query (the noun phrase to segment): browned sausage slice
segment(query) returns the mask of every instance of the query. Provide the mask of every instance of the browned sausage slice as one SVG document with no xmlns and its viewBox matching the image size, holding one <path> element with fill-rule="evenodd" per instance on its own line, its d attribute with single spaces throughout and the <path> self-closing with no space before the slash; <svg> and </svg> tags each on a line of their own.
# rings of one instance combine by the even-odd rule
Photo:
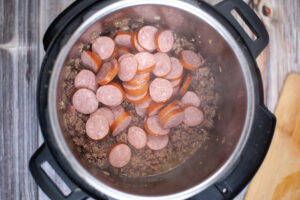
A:
<svg viewBox="0 0 300 200">
<path fill-rule="evenodd" d="M 167 76 L 163 77 L 170 80 L 174 80 L 180 78 L 183 74 L 183 67 L 178 59 L 174 57 L 171 57 L 171 64 L 172 68 L 170 73 Z"/>
<path fill-rule="evenodd" d="M 189 105 L 184 108 L 184 118 L 183 122 L 188 126 L 193 127 L 198 125 L 202 123 L 204 119 L 204 115 L 202 111 L 198 108 L 194 106 L 190 105 Z"/>
<path fill-rule="evenodd" d="M 132 96 L 139 96 L 143 94 L 148 91 L 149 86 L 148 82 L 144 81 L 146 82 L 141 83 L 140 85 L 134 86 L 127 84 L 129 83 L 124 83 L 122 84 L 126 93 Z"/>
<path fill-rule="evenodd" d="M 118 60 L 119 64 L 122 60 L 123 59 L 129 57 L 133 57 L 134 55 L 130 53 L 125 53 L 127 54 L 124 54 L 118 58 Z"/>
<path fill-rule="evenodd" d="M 112 63 L 111 62 L 107 62 L 103 64 L 101 68 L 98 72 L 96 76 L 96 82 L 100 84 L 100 85 L 104 85 L 108 83 L 108 82 L 112 80 L 109 79 L 111 79 L 110 75 L 112 72 L 114 67 Z"/>
<path fill-rule="evenodd" d="M 138 96 L 133 96 L 126 93 L 126 97 L 129 102 L 137 104 L 148 95 L 148 92 L 147 91 L 142 94 Z"/>
<path fill-rule="evenodd" d="M 113 124 L 115 117 L 114 119 L 114 115 L 111 109 L 106 107 L 101 107 L 103 108 L 99 108 L 96 112 L 92 113 L 90 117 L 92 118 L 93 117 L 98 115 L 103 116 L 106 118 L 110 126 L 111 124 L 112 126 L 112 122 Z"/>
<path fill-rule="evenodd" d="M 192 74 L 188 73 L 186 76 L 185 81 L 183 83 L 181 88 L 180 89 L 179 93 L 180 95 L 184 95 L 191 83 L 192 79 Z"/>
<path fill-rule="evenodd" d="M 111 106 L 116 106 L 120 105 L 123 101 L 125 97 L 125 94 L 122 88 L 118 84 L 114 83 L 110 83 L 110 84 L 99 87 L 96 93 L 97 98 L 99 102 L 103 103 L 104 105 Z"/>
<path fill-rule="evenodd" d="M 158 30 L 153 26 L 145 26 L 141 28 L 140 28 L 137 33 L 137 40 L 141 47 L 149 51 L 154 51 L 156 49 L 155 40 L 155 34 L 156 34 Z"/>
<path fill-rule="evenodd" d="M 78 89 L 73 95 L 72 99 L 72 103 L 76 110 L 81 113 L 84 114 L 90 114 L 96 111 L 98 107 L 99 104 L 97 100 L 96 96 L 94 92 L 88 89 L 84 88 L 80 89 Z"/>
<path fill-rule="evenodd" d="M 172 111 L 165 115 L 160 121 L 163 127 L 166 128 L 173 128 L 178 126 L 183 121 L 184 117 L 184 111 L 183 113 L 182 109 L 176 109 Z"/>
<path fill-rule="evenodd" d="M 172 80 L 170 81 L 173 87 L 174 88 L 179 87 L 182 81 L 182 77 L 178 78 L 180 79 Z"/>
<path fill-rule="evenodd" d="M 169 139 L 168 135 L 160 136 L 154 136 L 150 134 L 148 134 L 148 139 L 147 144 L 148 148 L 150 148 L 152 150 L 160 150 L 164 148 L 168 145 Z"/>
<path fill-rule="evenodd" d="M 174 37 L 173 32 L 170 30 L 164 30 L 162 31 L 158 31 L 155 36 L 155 41 L 156 47 L 159 52 L 167 52 L 171 50 L 173 46 L 175 38 L 174 40 Z"/>
<path fill-rule="evenodd" d="M 140 46 L 137 40 L 137 34 L 136 33 L 132 33 L 131 42 L 132 45 L 135 50 L 139 52 L 143 52 L 146 51 L 145 49 Z"/>
<path fill-rule="evenodd" d="M 174 88 L 173 91 L 173 96 L 175 96 L 179 94 L 180 86 L 178 86 Z"/>
<path fill-rule="evenodd" d="M 152 101 L 152 99 L 150 98 L 145 102 L 140 104 L 136 104 L 136 107 L 146 109 L 149 107 Z"/>
<path fill-rule="evenodd" d="M 155 54 L 154 55 L 156 60 L 156 64 L 152 72 L 153 72 L 154 75 L 158 77 L 163 77 L 167 75 L 171 72 L 172 67 L 171 66 L 171 60 L 167 53 L 157 53 Z"/>
<path fill-rule="evenodd" d="M 154 68 L 156 63 L 156 59 L 155 59 L 154 55 L 147 52 L 142 52 L 138 53 L 134 56 L 138 63 L 138 72 L 140 73 L 144 73 L 151 72 Z"/>
<path fill-rule="evenodd" d="M 128 81 L 132 80 L 135 76 L 137 72 L 138 63 L 134 57 L 125 57 L 127 58 L 123 58 L 120 62 L 120 69 L 118 73 L 120 80 L 124 81 Z"/>
<path fill-rule="evenodd" d="M 144 123 L 144 126 L 147 132 L 150 134 L 157 136 L 167 135 L 169 133 L 170 129 L 168 128 L 163 128 L 158 117 L 159 116 L 154 115 L 147 118 Z"/>
<path fill-rule="evenodd" d="M 143 129 L 136 126 L 133 126 L 128 129 L 128 141 L 131 145 L 137 149 L 141 149 L 145 147 L 147 143 L 147 135 Z"/>
<path fill-rule="evenodd" d="M 151 101 L 151 102 L 148 108 L 147 107 L 148 116 L 152 116 L 157 114 L 161 108 L 166 104 L 162 103 L 157 103 L 153 101 Z"/>
<path fill-rule="evenodd" d="M 143 118 L 147 115 L 147 109 L 146 108 L 142 108 L 135 106 L 135 110 L 138 116 L 139 116 Z"/>
<path fill-rule="evenodd" d="M 97 56 L 94 52 L 84 50 L 81 55 L 81 60 L 84 66 L 88 68 L 94 72 L 94 73 L 98 73 L 97 72 L 99 69 L 102 63 L 102 62 L 101 58 Z"/>
<path fill-rule="evenodd" d="M 168 100 L 172 97 L 173 93 L 173 87 L 170 81 L 167 80 L 162 78 L 157 78 L 153 80 L 150 85 L 149 90 L 150 95 L 153 101 L 157 102 L 157 103 L 169 101 Z"/>
<path fill-rule="evenodd" d="M 112 124 L 111 128 L 112 132 L 112 136 L 115 136 L 119 134 L 127 128 L 130 124 L 132 120 L 132 119 L 131 115 L 127 112 L 124 112 L 119 118 L 115 120 L 116 121 Z"/>
<path fill-rule="evenodd" d="M 179 103 L 180 105 L 180 101 L 178 100 L 176 100 L 166 106 L 164 108 L 159 111 L 158 116 L 160 120 L 167 115 L 167 114 L 176 109 L 179 109 L 180 108 Z"/>
<path fill-rule="evenodd" d="M 118 47 L 118 51 L 117 49 L 118 53 L 118 55 L 119 57 L 125 54 L 130 53 L 131 53 L 130 49 L 129 49 L 126 47 L 120 46 L 122 47 Z"/>
<path fill-rule="evenodd" d="M 150 73 L 143 73 L 139 74 L 135 74 L 137 75 L 130 81 L 126 83 L 130 85 L 132 86 L 136 86 L 140 85 L 144 82 L 149 80 L 150 78 Z"/>
<path fill-rule="evenodd" d="M 189 50 L 185 50 L 180 53 L 180 61 L 184 68 L 191 70 L 195 70 L 199 68 L 202 65 L 203 61 L 201 57 L 193 51 Z"/>
<path fill-rule="evenodd" d="M 128 48 L 132 48 L 131 41 L 131 33 L 127 31 L 122 30 L 117 32 L 114 39 L 116 44 L 119 46 L 123 46 Z"/>
<path fill-rule="evenodd" d="M 90 89 L 95 92 L 97 90 L 98 84 L 96 82 L 96 77 L 94 73 L 88 70 L 82 69 L 76 76 L 74 82 L 75 88 L 86 88 Z"/>
<path fill-rule="evenodd" d="M 200 105 L 200 99 L 197 94 L 191 91 L 187 91 L 183 97 L 182 97 L 181 101 L 185 107 L 187 105 L 192 105 L 196 107 L 199 107 Z"/>
<path fill-rule="evenodd" d="M 107 136 L 109 132 L 109 122 L 108 122 L 106 117 L 101 115 L 96 115 L 89 118 L 86 123 L 86 132 L 89 137 L 94 140 L 100 140 Z"/>
<path fill-rule="evenodd" d="M 92 45 L 92 50 L 103 60 L 111 58 L 115 52 L 116 49 L 114 40 L 113 40 L 109 37 L 105 36 L 101 36 L 96 39 Z"/>
<path fill-rule="evenodd" d="M 121 168 L 128 164 L 131 158 L 131 151 L 127 144 L 121 143 L 119 143 L 115 145 L 110 149 L 108 156 L 109 163 L 114 167 L 119 168 Z"/>
<path fill-rule="evenodd" d="M 118 106 L 111 107 L 112 113 L 113 111 L 114 120 L 116 120 L 122 116 L 123 114 L 124 112 L 125 114 L 125 109 L 120 105 Z"/>
</svg>

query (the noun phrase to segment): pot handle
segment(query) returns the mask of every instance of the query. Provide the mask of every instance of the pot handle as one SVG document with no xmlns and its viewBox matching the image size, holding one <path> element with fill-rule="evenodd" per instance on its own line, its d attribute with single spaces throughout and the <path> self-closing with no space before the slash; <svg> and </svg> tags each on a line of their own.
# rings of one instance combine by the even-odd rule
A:
<svg viewBox="0 0 300 200">
<path fill-rule="evenodd" d="M 33 177 L 37 183 L 48 196 L 50 199 L 65 200 L 76 200 L 85 199 L 91 197 L 81 189 L 68 177 L 55 160 L 47 145 L 44 143 L 35 153 L 31 158 L 29 164 L 29 168 Z M 66 196 L 60 191 L 58 187 L 49 177 L 41 167 L 44 162 L 48 162 L 55 171 L 69 188 L 71 190 Z"/>
<path fill-rule="evenodd" d="M 265 157 L 268 151 L 273 135 L 276 123 L 276 119 L 274 115 L 264 106 L 257 104 L 256 106 L 254 119 L 250 134 L 246 144 L 237 163 L 230 173 L 227 175 L 223 179 L 211 186 L 207 189 L 194 197 L 190 200 L 207 199 L 213 199 L 217 200 L 232 199 L 248 184 L 251 179 L 255 174 L 259 168 Z"/>
<path fill-rule="evenodd" d="M 48 48 L 51 43 L 54 39 L 65 27 L 70 21 L 85 9 L 100 0 L 77 0 L 69 6 L 55 18 L 47 29 L 45 33 L 43 39 L 43 43 L 44 49 L 46 52 Z"/>
<path fill-rule="evenodd" d="M 264 25 L 253 10 L 244 2 L 241 0 L 225 0 L 215 5 L 215 8 L 231 23 L 241 36 L 247 45 L 252 55 L 256 58 L 262 51 L 267 45 L 269 41 L 269 36 L 267 31 Z M 256 36 L 256 40 L 252 40 L 242 27 L 233 16 L 231 13 L 234 9 L 240 16 L 255 35 Z"/>
</svg>

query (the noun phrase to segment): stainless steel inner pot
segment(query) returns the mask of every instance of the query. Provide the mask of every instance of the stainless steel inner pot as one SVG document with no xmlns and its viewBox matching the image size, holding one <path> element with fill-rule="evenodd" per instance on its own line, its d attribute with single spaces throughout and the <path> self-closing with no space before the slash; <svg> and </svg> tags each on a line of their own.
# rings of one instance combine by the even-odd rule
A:
<svg viewBox="0 0 300 200">
<path fill-rule="evenodd" d="M 48 101 L 48 107 L 51 126 L 53 130 L 55 140 L 62 155 L 72 167 L 79 177 L 83 180 L 83 184 L 88 184 L 94 189 L 117 199 L 145 199 L 150 197 L 164 199 L 185 199 L 200 192 L 223 177 L 235 164 L 247 140 L 253 120 L 255 94 L 254 89 L 253 77 L 249 70 L 252 64 L 252 59 L 246 49 L 239 44 L 231 34 L 213 15 L 199 7 L 182 1 L 170 0 L 127 0 L 113 3 L 102 9 L 93 8 L 90 12 L 86 13 L 84 22 L 75 31 L 60 51 L 54 65 L 49 86 Z M 106 176 L 99 170 L 80 158 L 67 132 L 62 118 L 63 114 L 58 108 L 58 104 L 61 100 L 62 88 L 65 67 L 68 63 L 70 58 L 75 56 L 74 49 L 79 42 L 85 42 L 87 37 L 95 30 L 103 32 L 109 31 L 115 20 L 126 17 L 137 18 L 142 17 L 149 23 L 155 21 L 163 24 L 178 33 L 195 38 L 201 53 L 212 65 L 212 69 L 216 82 L 216 89 L 221 99 L 218 110 L 220 116 L 215 121 L 215 128 L 210 132 L 209 139 L 193 156 L 176 168 L 166 173 L 155 176 L 135 179 Z"/>
</svg>

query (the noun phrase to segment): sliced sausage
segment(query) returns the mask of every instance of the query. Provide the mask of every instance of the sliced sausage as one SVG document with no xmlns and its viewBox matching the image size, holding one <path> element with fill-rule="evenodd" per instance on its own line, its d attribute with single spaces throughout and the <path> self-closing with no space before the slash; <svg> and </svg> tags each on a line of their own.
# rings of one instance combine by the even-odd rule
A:
<svg viewBox="0 0 300 200">
<path fill-rule="evenodd" d="M 132 80 L 127 82 L 127 84 L 131 85 L 132 86 L 136 86 L 140 85 L 144 82 L 147 82 L 150 78 L 150 73 L 143 73 L 139 74 L 136 74 L 136 75 Z"/>
<path fill-rule="evenodd" d="M 157 53 L 155 54 L 154 54 L 156 61 L 155 67 L 154 67 L 153 71 L 152 71 L 155 76 L 159 77 L 163 77 L 167 75 L 171 72 L 171 60 L 167 53 Z"/>
<path fill-rule="evenodd" d="M 169 113 L 172 111 L 180 108 L 179 103 L 181 102 L 178 100 L 176 100 L 166 106 L 164 108 L 159 111 L 158 116 L 160 120 L 164 117 Z"/>
<path fill-rule="evenodd" d="M 119 168 L 121 168 L 128 164 L 131 158 L 131 151 L 127 144 L 121 143 L 119 143 L 115 145 L 110 149 L 108 156 L 109 163 L 114 167 Z"/>
<path fill-rule="evenodd" d="M 72 99 L 72 103 L 76 110 L 81 113 L 84 114 L 90 114 L 96 111 L 98 107 L 99 104 L 97 100 L 96 96 L 94 92 L 88 89 L 84 88 L 80 89 L 78 89 L 73 95 Z"/>
<path fill-rule="evenodd" d="M 150 134 L 148 134 L 148 138 L 146 139 L 148 139 L 147 144 L 148 148 L 150 148 L 152 150 L 160 150 L 164 148 L 168 145 L 169 139 L 168 135 L 160 136 L 154 136 Z"/>
<path fill-rule="evenodd" d="M 152 99 L 150 98 L 145 102 L 140 104 L 136 104 L 136 107 L 146 109 L 149 107 L 152 101 Z"/>
<path fill-rule="evenodd" d="M 131 41 L 131 33 L 127 31 L 122 30 L 117 32 L 114 38 L 115 42 L 118 46 L 123 46 L 128 48 L 132 48 Z"/>
<path fill-rule="evenodd" d="M 102 63 L 102 59 L 93 52 L 85 50 L 84 50 L 81 55 L 81 60 L 83 65 L 87 68 L 91 70 L 95 73 L 97 73 Z"/>
<path fill-rule="evenodd" d="M 123 59 L 129 57 L 133 57 L 134 55 L 130 53 L 126 53 L 126 54 L 121 55 L 118 59 L 119 64 L 122 60 Z"/>
<path fill-rule="evenodd" d="M 161 30 L 163 31 L 158 31 L 155 36 L 155 41 L 156 47 L 159 52 L 169 52 L 173 47 L 174 41 L 175 39 L 172 31 L 170 30 Z"/>
<path fill-rule="evenodd" d="M 157 102 L 157 103 L 169 101 L 168 100 L 172 97 L 173 93 L 173 87 L 170 81 L 167 80 L 162 78 L 157 78 L 153 80 L 150 85 L 149 90 L 150 95 L 153 101 Z"/>
<path fill-rule="evenodd" d="M 197 107 L 190 105 L 184 107 L 184 117 L 183 122 L 188 126 L 193 127 L 198 125 L 202 123 L 204 119 L 204 115 L 202 111 Z"/>
<path fill-rule="evenodd" d="M 201 57 L 193 51 L 189 50 L 185 50 L 180 53 L 180 61 L 184 68 L 188 69 L 189 70 L 195 70 L 199 68 L 202 65 L 203 61 Z"/>
<path fill-rule="evenodd" d="M 145 82 L 137 86 L 132 86 L 127 83 L 124 83 L 122 84 L 126 93 L 132 96 L 139 96 L 143 94 L 148 91 L 149 86 L 148 82 L 145 81 Z"/>
<path fill-rule="evenodd" d="M 144 126 L 147 132 L 152 135 L 158 136 L 167 135 L 169 133 L 170 129 L 168 128 L 164 128 L 161 124 L 159 119 L 157 115 L 155 115 L 147 118 L 144 123 Z"/>
<path fill-rule="evenodd" d="M 145 49 L 141 47 L 137 40 L 137 34 L 136 33 L 132 33 L 131 42 L 132 45 L 135 50 L 139 52 L 142 52 L 147 51 Z"/>
<path fill-rule="evenodd" d="M 116 106 L 120 105 L 123 101 L 125 97 L 125 94 L 121 86 L 116 83 L 112 83 L 99 87 L 96 93 L 97 98 L 99 102 L 103 103 L 104 105 L 111 106 Z"/>
<path fill-rule="evenodd" d="M 100 36 L 102 37 L 99 37 L 93 42 L 92 47 L 93 52 L 94 52 L 103 60 L 108 59 L 112 57 L 116 50 L 116 46 L 114 40 L 113 41 L 110 37 L 104 36 Z"/>
<path fill-rule="evenodd" d="M 163 127 L 166 128 L 173 128 L 178 126 L 183 121 L 184 117 L 184 113 L 182 109 L 176 109 L 172 111 L 165 115 L 160 121 Z"/>
<path fill-rule="evenodd" d="M 74 83 L 75 88 L 86 88 L 90 89 L 95 92 L 97 89 L 98 85 L 96 81 L 96 77 L 94 73 L 88 70 L 83 69 L 77 74 L 75 78 Z"/>
<path fill-rule="evenodd" d="M 137 72 L 138 63 L 134 57 L 125 57 L 127 58 L 123 58 L 120 62 L 120 69 L 118 73 L 120 80 L 124 81 L 128 81 L 132 80 L 135 76 Z"/>
<path fill-rule="evenodd" d="M 147 109 L 146 108 L 142 108 L 135 106 L 135 110 L 138 116 L 139 116 L 143 118 L 147 115 Z"/>
<path fill-rule="evenodd" d="M 118 50 L 118 56 L 121 56 L 128 53 L 131 53 L 130 49 L 126 48 L 128 47 L 120 46 L 122 47 L 118 47 L 117 52 Z"/>
<path fill-rule="evenodd" d="M 139 104 L 140 100 L 141 101 L 148 96 L 148 92 L 146 90 L 146 92 L 138 96 L 133 96 L 126 93 L 126 97 L 128 101 L 135 104 Z"/>
<path fill-rule="evenodd" d="M 109 132 L 109 123 L 106 117 L 101 115 L 94 115 L 89 118 L 86 123 L 86 132 L 89 137 L 94 140 L 100 140 L 107 136 Z"/>
<path fill-rule="evenodd" d="M 187 91 L 183 97 L 182 97 L 181 101 L 185 107 L 187 105 L 192 105 L 196 107 L 199 107 L 200 105 L 200 99 L 197 94 L 191 91 Z"/>
<path fill-rule="evenodd" d="M 167 76 L 163 77 L 169 80 L 174 80 L 180 78 L 183 74 L 183 67 L 178 59 L 174 57 L 171 57 L 171 64 L 172 68 L 170 73 Z"/>
<path fill-rule="evenodd" d="M 183 83 L 181 88 L 180 89 L 179 93 L 180 95 L 184 95 L 188 88 L 191 82 L 192 78 L 192 74 L 188 73 L 186 77 L 184 82 Z"/>
<path fill-rule="evenodd" d="M 180 86 L 176 87 L 173 89 L 173 96 L 175 96 L 179 94 Z"/>
<path fill-rule="evenodd" d="M 111 109 L 113 113 L 114 119 L 115 120 L 122 116 L 123 114 L 124 112 L 125 114 L 125 109 L 120 105 L 118 106 L 111 107 Z"/>
<path fill-rule="evenodd" d="M 104 116 L 107 120 L 110 126 L 111 124 L 112 126 L 112 122 L 113 124 L 115 117 L 114 119 L 114 115 L 111 109 L 106 107 L 101 107 L 103 108 L 100 108 L 95 112 L 90 115 L 90 117 L 97 116 L 97 115 Z"/>
<path fill-rule="evenodd" d="M 145 147 L 147 143 L 147 135 L 143 129 L 139 127 L 135 126 L 133 126 L 128 129 L 128 141 L 131 145 L 137 149 L 141 149 Z"/>
<path fill-rule="evenodd" d="M 155 59 L 154 55 L 147 52 L 142 52 L 138 53 L 134 56 L 138 63 L 138 72 L 140 73 L 144 73 L 151 72 L 154 68 L 156 63 L 156 59 Z"/>
<path fill-rule="evenodd" d="M 137 40 L 141 47 L 149 51 L 154 51 L 156 49 L 155 40 L 155 34 L 157 33 L 158 29 L 153 26 L 144 26 L 138 30 L 137 35 Z"/>
<path fill-rule="evenodd" d="M 148 116 L 152 116 L 158 114 L 159 110 L 166 104 L 162 103 L 157 103 L 153 101 L 151 101 L 151 102 L 148 108 L 147 107 Z"/>
<path fill-rule="evenodd" d="M 105 85 L 112 81 L 114 79 L 118 72 L 120 68 L 119 62 L 115 59 L 112 59 L 110 62 L 104 63 L 99 71 L 96 76 L 96 82 L 100 84 L 101 85 Z"/>
<path fill-rule="evenodd" d="M 178 87 L 178 85 L 179 87 L 182 81 L 182 77 L 178 78 L 180 79 L 172 80 L 170 81 L 173 87 L 174 88 Z"/>
<path fill-rule="evenodd" d="M 111 125 L 112 135 L 112 136 L 116 136 L 117 135 L 126 129 L 130 124 L 132 120 L 132 119 L 131 115 L 127 112 L 124 112 L 119 118 L 115 120 L 115 122 Z"/>
</svg>

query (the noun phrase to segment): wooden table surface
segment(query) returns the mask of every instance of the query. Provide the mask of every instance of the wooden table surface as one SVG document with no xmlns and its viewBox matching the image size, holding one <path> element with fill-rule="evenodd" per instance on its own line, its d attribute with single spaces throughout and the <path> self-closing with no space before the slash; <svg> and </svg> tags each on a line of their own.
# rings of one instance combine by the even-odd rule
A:
<svg viewBox="0 0 300 200">
<path fill-rule="evenodd" d="M 36 95 L 37 81 L 40 65 L 44 55 L 42 43 L 41 44 L 42 37 L 47 27 L 54 18 L 67 6 L 74 0 L 0 0 L 0 120 L 0 200 L 20 199 L 31 200 L 42 200 L 47 198 L 35 183 L 28 169 L 28 162 L 31 156 L 43 141 L 40 131 L 36 111 Z M 265 99 L 267 107 L 274 112 L 282 85 L 288 73 L 295 72 L 300 73 L 300 0 L 250 0 L 249 4 L 254 8 L 266 25 L 270 35 L 270 43 L 268 47 L 257 60 L 263 76 L 265 92 Z M 267 6 L 271 11 L 269 16 L 263 15 L 262 6 Z M 242 200 L 245 190 L 236 199 Z M 218 2 L 220 0 L 207 0 L 212 3 Z"/>
</svg>

